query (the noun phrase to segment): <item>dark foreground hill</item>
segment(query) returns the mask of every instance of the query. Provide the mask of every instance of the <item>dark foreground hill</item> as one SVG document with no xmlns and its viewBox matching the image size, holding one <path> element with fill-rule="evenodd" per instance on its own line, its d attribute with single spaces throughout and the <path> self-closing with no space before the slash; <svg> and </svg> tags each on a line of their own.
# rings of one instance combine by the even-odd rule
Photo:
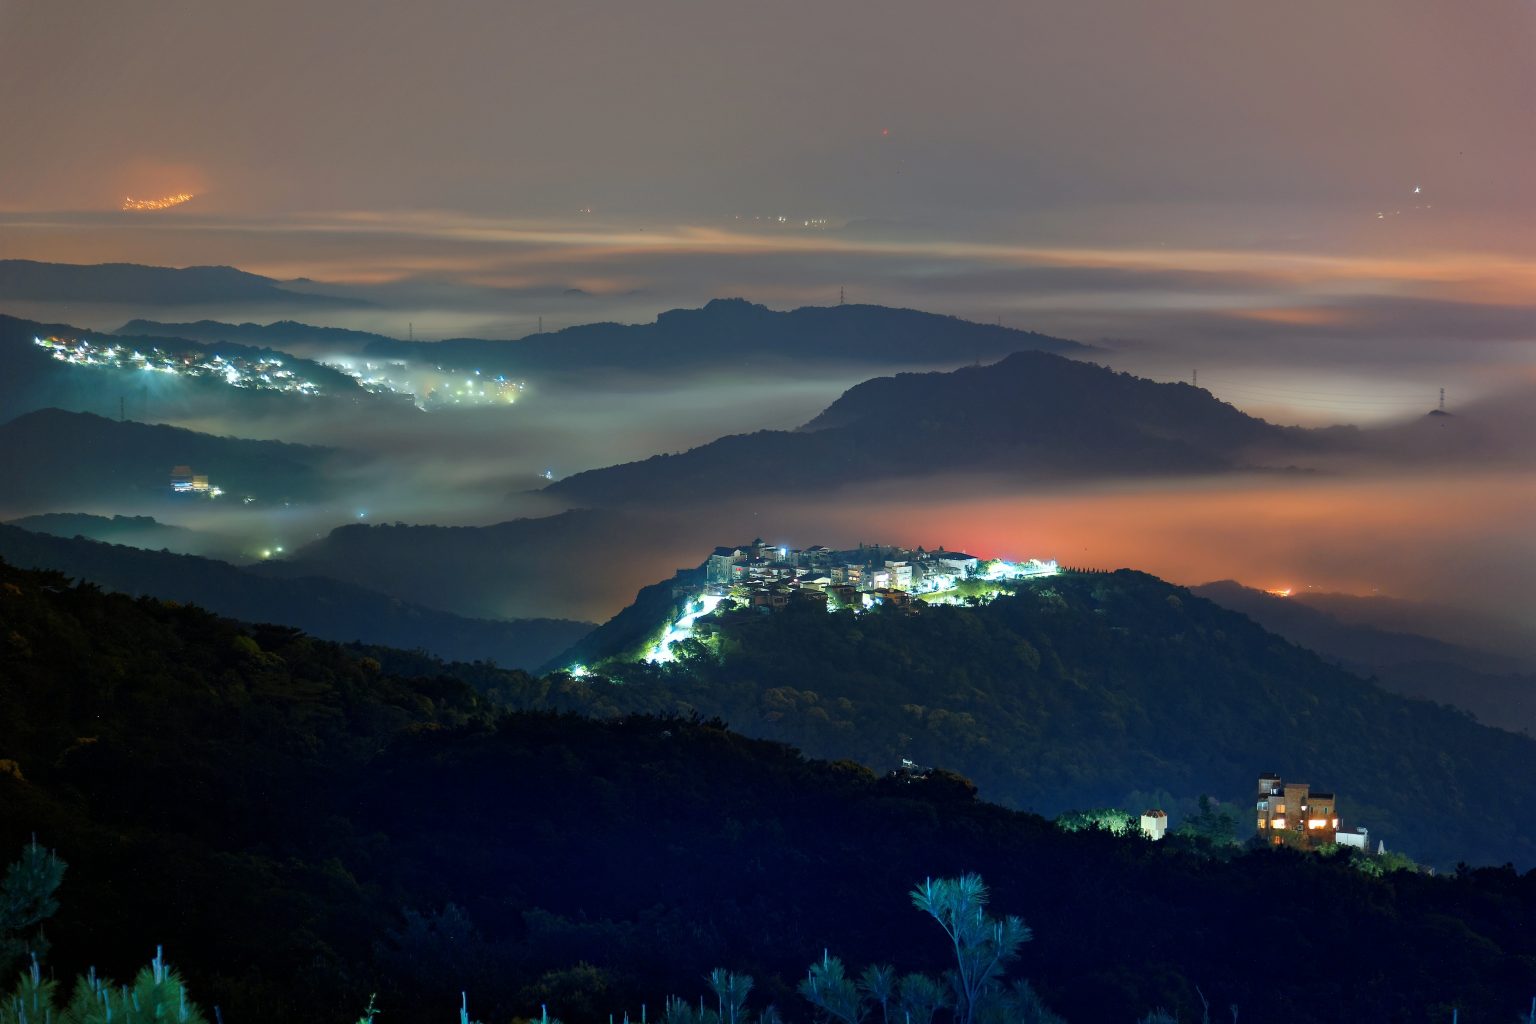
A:
<svg viewBox="0 0 1536 1024">
<path fill-rule="evenodd" d="M 1491 868 L 1432 878 L 1406 871 L 1370 878 L 1349 861 L 1260 850 L 1220 858 L 1198 843 L 1062 831 L 1044 820 L 975 801 L 964 781 L 942 775 L 914 782 L 882 781 L 852 764 L 808 762 L 786 746 L 746 739 L 706 720 L 634 718 L 612 721 L 502 713 L 441 669 L 410 677 L 290 630 L 239 625 L 189 607 L 115 596 L 0 564 L 0 852 L 18 850 L 33 832 L 68 862 L 45 970 L 66 978 L 89 964 L 122 978 L 159 942 L 188 978 L 195 996 L 231 1022 L 352 1021 L 372 991 L 394 1020 L 435 1019 L 467 989 L 476 1018 L 496 1022 L 537 1013 L 540 1003 L 573 1024 L 593 1024 L 646 1003 L 655 1017 L 668 991 L 695 998 L 714 965 L 753 974 L 755 1007 L 773 1003 L 791 1024 L 814 1019 L 792 988 L 825 947 L 854 966 L 889 961 L 902 970 L 942 968 L 947 944 L 904 895 L 921 878 L 978 870 L 993 884 L 995 909 L 1022 915 L 1035 932 L 1018 969 L 1068 1021 L 1134 1021 L 1157 1005 L 1197 1021 L 1201 996 L 1255 1024 L 1365 1020 L 1509 1020 L 1536 992 L 1536 875 Z M 1276 999 L 1271 963 L 1307 971 L 1306 999 Z"/>
<path fill-rule="evenodd" d="M 404 341 L 380 335 L 316 327 L 290 322 L 230 325 L 210 321 L 182 324 L 131 321 L 120 332 L 166 334 L 209 341 L 222 340 L 277 346 L 299 344 L 346 348 L 358 355 L 423 361 L 431 364 L 514 374 L 590 374 L 609 370 L 648 376 L 720 368 L 788 368 L 797 364 L 854 363 L 882 366 L 956 365 L 1022 350 L 1076 353 L 1091 351 L 1086 345 L 1041 334 L 913 310 L 866 305 L 802 308 L 781 313 L 741 299 L 717 299 L 700 308 L 665 311 L 651 324 L 588 324 L 514 340 L 456 339 L 434 342 Z"/>
<path fill-rule="evenodd" d="M 1536 677 L 1514 659 L 1410 632 L 1348 622 L 1299 598 L 1282 598 L 1230 581 L 1219 581 L 1192 588 L 1192 592 L 1247 615 L 1270 630 L 1357 673 L 1372 677 L 1386 688 L 1405 695 L 1452 705 L 1474 713 L 1482 723 L 1536 735 Z"/>
<path fill-rule="evenodd" d="M 1326 433 L 1281 428 L 1247 415 L 1190 385 L 1159 383 L 1045 352 L 1018 352 L 990 365 L 967 367 L 948 373 L 905 373 L 858 384 L 801 429 L 728 436 L 686 452 L 580 473 L 547 486 L 545 492 L 578 505 L 673 501 L 679 493 L 717 498 L 760 493 L 801 493 L 885 478 L 928 476 L 943 473 L 991 473 L 1029 482 L 1109 475 L 1214 472 L 1267 463 L 1279 454 L 1322 444 Z"/>
<path fill-rule="evenodd" d="M 1230 802 L 1250 835 L 1249 801 L 1258 772 L 1275 771 L 1337 793 L 1346 828 L 1366 826 L 1389 846 L 1444 867 L 1462 860 L 1536 864 L 1536 740 L 1478 724 L 1462 711 L 1394 695 L 1190 592 L 1144 574 L 1125 571 L 1109 574 L 1065 575 L 1020 586 L 1020 593 L 981 607 L 923 607 L 918 615 L 889 611 L 860 615 L 794 608 L 770 616 L 743 612 L 719 620 L 719 635 L 678 665 L 613 665 L 617 685 L 585 686 L 592 713 L 648 711 L 716 714 L 747 734 L 789 742 L 815 756 L 849 757 L 874 766 L 902 759 L 951 767 L 976 781 L 987 798 L 1051 815 L 1076 807 L 1191 805 L 1202 792 Z M 605 626 L 577 648 L 588 665 L 618 651 L 637 626 L 618 633 Z"/>
<path fill-rule="evenodd" d="M 335 449 L 270 441 L 217 436 L 166 425 L 118 421 L 91 414 L 49 409 L 24 414 L 0 426 L 0 474 L 7 480 L 0 507 L 14 511 L 44 511 L 99 502 L 170 498 L 172 468 L 184 464 L 226 492 L 225 501 L 237 501 L 248 495 L 263 501 L 322 497 L 332 489 L 328 475 L 339 454 Z"/>
<path fill-rule="evenodd" d="M 398 599 L 355 585 L 318 577 L 281 578 L 259 574 L 214 559 L 93 541 L 85 538 L 51 536 L 0 524 L 0 558 L 23 568 L 51 569 L 117 591 L 197 604 L 223 615 L 299 628 L 320 637 L 343 642 L 354 641 L 423 650 L 449 660 L 491 662 L 511 668 L 535 668 L 594 628 L 590 623 L 553 619 L 494 620 L 466 618 Z"/>
</svg>

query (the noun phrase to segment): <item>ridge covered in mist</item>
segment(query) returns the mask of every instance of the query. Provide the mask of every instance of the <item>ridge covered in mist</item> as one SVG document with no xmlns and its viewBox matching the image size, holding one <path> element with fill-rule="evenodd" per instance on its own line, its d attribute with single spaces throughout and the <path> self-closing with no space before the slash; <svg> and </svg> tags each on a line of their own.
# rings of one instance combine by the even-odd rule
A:
<svg viewBox="0 0 1536 1024">
<path fill-rule="evenodd" d="M 218 614 L 250 621 L 290 626 L 333 641 L 384 644 L 427 651 L 446 660 L 491 662 L 510 668 L 534 668 L 590 631 L 593 624 L 560 619 L 489 620 L 459 616 L 337 580 L 313 576 L 289 578 L 264 574 L 210 558 L 100 542 L 80 537 L 53 536 L 0 524 L 0 558 L 23 568 L 54 570 L 120 592 L 196 604 Z"/>
<path fill-rule="evenodd" d="M 579 473 L 545 487 L 545 492 L 579 505 L 672 500 L 678 494 L 795 493 L 884 478 L 966 472 L 1002 473 L 1033 481 L 1116 475 L 1217 472 L 1252 467 L 1252 460 L 1318 444 L 1330 434 L 1273 426 L 1184 383 L 1163 384 L 1045 352 L 1016 352 L 995 363 L 945 372 L 905 373 L 859 383 L 798 431 L 766 431 L 725 437 L 685 452 Z"/>
<path fill-rule="evenodd" d="M 1091 352 L 1087 345 L 1042 334 L 914 310 L 865 305 L 801 308 L 781 313 L 741 299 L 716 299 L 697 309 L 675 309 L 660 313 L 652 324 L 601 323 L 582 325 L 514 340 L 452 339 L 441 341 L 407 341 L 366 332 L 313 327 L 292 322 L 230 325 L 210 321 L 182 324 L 135 320 L 120 328 L 120 333 L 162 333 L 207 341 L 228 340 L 249 344 L 335 346 L 378 359 L 400 358 L 508 374 L 622 372 L 643 375 L 686 372 L 714 367 L 735 369 L 844 362 L 876 365 L 959 364 L 1025 349 L 1067 353 Z"/>
<path fill-rule="evenodd" d="M 115 420 L 92 414 L 47 409 L 28 413 L 0 425 L 0 450 L 4 450 L 9 479 L 5 502 L 8 508 L 48 511 L 82 503 L 123 501 L 158 496 L 196 500 L 192 495 L 170 495 L 170 476 L 174 466 L 185 465 L 225 491 L 229 502 L 251 495 L 263 501 L 319 497 L 332 487 L 327 477 L 339 455 L 335 449 L 281 442 L 217 436 L 167 425 Z"/>
<path fill-rule="evenodd" d="M 1308 602 L 1306 596 L 1280 597 L 1230 581 L 1218 581 L 1191 588 L 1191 592 L 1249 616 L 1267 629 L 1308 648 L 1358 674 L 1369 676 L 1391 691 L 1462 708 L 1475 714 L 1481 722 L 1518 732 L 1536 733 L 1536 675 L 1517 660 L 1410 632 L 1348 622 Z"/>
</svg>

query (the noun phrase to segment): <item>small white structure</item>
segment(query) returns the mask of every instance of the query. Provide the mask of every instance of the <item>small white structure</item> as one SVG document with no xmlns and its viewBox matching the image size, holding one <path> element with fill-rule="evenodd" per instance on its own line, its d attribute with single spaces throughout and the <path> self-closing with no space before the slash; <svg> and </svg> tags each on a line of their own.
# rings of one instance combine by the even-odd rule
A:
<svg viewBox="0 0 1536 1024">
<path fill-rule="evenodd" d="M 1165 837 L 1168 826 L 1168 819 L 1166 813 L 1159 809 L 1152 809 L 1143 812 L 1140 818 L 1140 830 L 1148 838 L 1153 841 L 1158 841 Z"/>
<path fill-rule="evenodd" d="M 1339 831 L 1336 836 L 1336 841 L 1339 846 L 1353 847 L 1363 852 L 1368 850 L 1368 828 L 1358 828 L 1353 832 Z"/>
</svg>

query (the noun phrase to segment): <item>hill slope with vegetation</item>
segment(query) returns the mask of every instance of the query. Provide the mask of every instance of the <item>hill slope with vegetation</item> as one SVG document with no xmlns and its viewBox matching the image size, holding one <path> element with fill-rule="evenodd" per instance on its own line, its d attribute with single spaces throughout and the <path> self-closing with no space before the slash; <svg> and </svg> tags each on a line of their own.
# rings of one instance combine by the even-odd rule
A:
<svg viewBox="0 0 1536 1024">
<path fill-rule="evenodd" d="M 331 489 L 330 470 L 339 453 L 332 448 L 218 436 L 166 425 L 119 421 L 92 414 L 48 409 L 24 414 L 0 426 L 0 462 L 9 477 L 2 507 L 13 510 L 46 511 L 93 502 L 170 497 L 172 467 L 185 464 L 236 499 L 246 494 L 266 501 L 320 497 Z"/>
<path fill-rule="evenodd" d="M 50 569 L 120 592 L 196 604 L 232 618 L 297 627 L 319 637 L 344 642 L 383 643 L 426 651 L 448 660 L 493 662 L 509 668 L 535 668 L 591 631 L 593 624 L 561 619 L 494 620 L 470 618 L 432 609 L 351 584 L 317 576 L 289 578 L 264 575 L 215 559 L 94 541 L 79 537 L 50 536 L 0 524 L 0 558 L 23 568 Z"/>
<path fill-rule="evenodd" d="M 1123 571 L 1111 574 L 1069 574 L 1019 586 L 1019 593 L 979 607 L 924 607 L 918 615 L 889 610 L 858 615 L 792 607 L 771 616 L 738 611 L 720 621 L 717 638 L 688 642 L 682 660 L 671 665 L 629 664 L 606 668 L 618 683 L 591 682 L 585 689 L 593 713 L 660 712 L 718 715 L 745 733 L 789 742 L 815 756 L 850 757 L 873 766 L 904 759 L 956 769 L 976 781 L 987 798 L 1051 815 L 1075 807 L 1162 805 L 1188 809 L 1205 792 L 1240 808 L 1239 820 L 1251 829 L 1248 805 L 1259 772 L 1274 771 L 1338 793 L 1347 827 L 1361 826 L 1421 859 L 1446 866 L 1461 860 L 1536 863 L 1536 740 L 1476 724 L 1466 713 L 1390 693 L 1257 626 L 1253 621 L 1148 575 Z M 592 649 L 601 629 L 582 645 L 589 663 L 619 651 Z"/>
<path fill-rule="evenodd" d="M 1312 650 L 1354 672 L 1371 677 L 1393 692 L 1464 708 L 1486 724 L 1536 735 L 1536 675 L 1515 659 L 1399 629 L 1389 629 L 1345 620 L 1300 598 L 1283 598 L 1227 580 L 1194 587 L 1191 591 L 1250 617 L 1270 630 Z"/>
<path fill-rule="evenodd" d="M 1000 912 L 1020 914 L 1034 933 L 1015 969 L 1068 1021 L 1134 1021 L 1156 1005 L 1197 1020 L 1200 994 L 1258 1024 L 1359 1019 L 1441 1021 L 1454 1005 L 1477 1019 L 1506 1018 L 1536 991 L 1536 875 L 1490 868 L 1435 878 L 1404 871 L 1373 878 L 1348 860 L 1062 829 L 1040 818 L 979 802 L 957 777 L 879 778 L 853 764 L 807 761 L 788 746 L 745 738 L 704 719 L 627 718 L 611 721 L 504 712 L 439 665 L 400 652 L 367 658 L 287 629 L 241 625 L 186 606 L 128 598 L 0 564 L 0 862 L 36 835 L 68 864 L 49 926 L 48 972 L 66 978 L 94 963 L 108 977 L 130 977 L 157 943 L 182 971 L 198 1003 L 232 1021 L 353 1021 L 370 994 L 397 1020 L 427 1019 L 467 990 L 479 1019 L 528 1017 L 542 1002 L 572 1024 L 593 1024 L 648 1003 L 657 1019 L 666 993 L 693 997 L 716 965 L 753 975 L 757 1000 L 794 1023 L 814 1017 L 794 987 L 827 948 L 855 967 L 888 961 L 901 971 L 939 969 L 952 954 L 931 921 L 905 897 L 921 879 L 981 872 Z M 1270 974 L 1252 965 L 1279 962 L 1328 967 L 1309 975 L 1308 1001 L 1275 1001 Z M 557 691 L 574 683 L 481 669 L 463 674 Z"/>
</svg>

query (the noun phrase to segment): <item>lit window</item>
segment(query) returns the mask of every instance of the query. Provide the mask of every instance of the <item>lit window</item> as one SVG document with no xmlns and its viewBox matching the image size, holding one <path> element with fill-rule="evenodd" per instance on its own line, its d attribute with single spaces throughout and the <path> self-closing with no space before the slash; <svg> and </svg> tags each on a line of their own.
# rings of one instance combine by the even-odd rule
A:
<svg viewBox="0 0 1536 1024">
<path fill-rule="evenodd" d="M 1327 819 L 1314 818 L 1308 820 L 1308 829 L 1322 829 L 1327 827 Z"/>
<path fill-rule="evenodd" d="M 1286 821 L 1284 817 L 1277 817 L 1272 820 L 1270 827 L 1277 829 L 1284 829 L 1286 826 Z"/>
</svg>

